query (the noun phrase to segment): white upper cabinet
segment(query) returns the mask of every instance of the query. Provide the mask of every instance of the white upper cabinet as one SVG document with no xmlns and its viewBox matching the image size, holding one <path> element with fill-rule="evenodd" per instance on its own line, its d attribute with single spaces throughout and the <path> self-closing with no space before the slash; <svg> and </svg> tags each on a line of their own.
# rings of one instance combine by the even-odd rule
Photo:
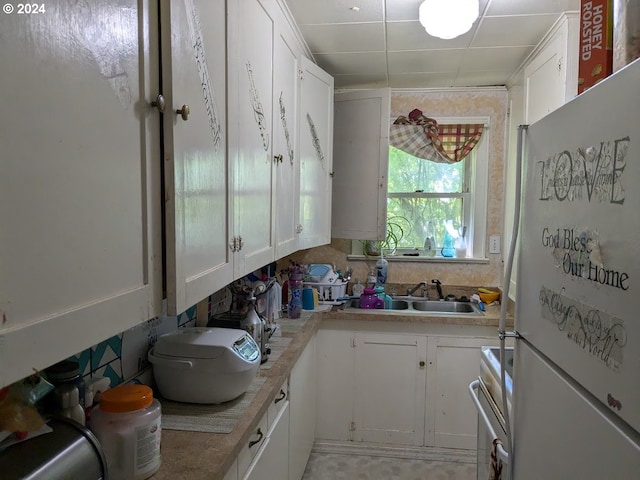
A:
<svg viewBox="0 0 640 480">
<path fill-rule="evenodd" d="M 525 121 L 529 124 L 533 123 L 573 98 L 577 95 L 579 32 L 579 14 L 574 12 L 567 12 L 561 16 L 548 36 L 539 46 L 536 54 L 524 69 L 525 107 Z"/>
<path fill-rule="evenodd" d="M 302 55 L 301 63 L 299 131 L 300 169 L 300 225 L 299 248 L 304 249 L 329 243 L 331 238 L 331 184 L 333 173 L 333 108 L 334 82 L 333 77 Z"/>
<path fill-rule="evenodd" d="M 50 0 L 43 14 L 0 16 L 3 104 L 5 111 L 0 124 L 0 295 L 0 388 L 18 380 L 160 313 L 161 295 L 160 134 L 159 113 L 149 104 L 158 92 L 157 49 L 150 25 L 157 25 L 156 2 L 121 0 L 116 7 L 105 1 L 92 4 L 91 8 Z"/>
<path fill-rule="evenodd" d="M 384 238 L 385 233 L 390 107 L 390 93 L 388 89 L 339 93 L 335 96 L 334 165 L 332 225 L 332 236 L 338 238 L 367 239 L 372 240 Z"/>
<path fill-rule="evenodd" d="M 275 225 L 276 242 L 275 249 L 276 260 L 296 251 L 298 246 L 298 235 L 300 195 L 300 156 L 298 150 L 298 110 L 299 80 L 298 82 L 300 47 L 290 27 L 283 14 L 279 14 L 275 33 L 273 59 L 274 68 L 273 103 L 273 157 L 276 180 L 274 195 L 276 200 Z"/>
<path fill-rule="evenodd" d="M 178 314 L 233 280 L 233 251 L 228 245 L 232 238 L 229 199 L 229 186 L 230 172 L 227 154 L 226 103 L 226 1 L 185 0 L 184 2 L 161 2 L 162 62 L 162 84 L 166 107 L 164 115 L 164 145 L 167 295 L 169 314 Z"/>
<path fill-rule="evenodd" d="M 240 2 L 229 2 L 229 136 L 229 155 L 233 170 L 233 195 L 234 225 L 232 236 L 238 239 L 238 249 L 235 260 L 235 277 L 239 277 L 274 260 L 274 234 L 273 229 L 275 208 L 272 198 L 275 180 L 273 154 L 273 56 L 276 25 L 276 10 L 274 0 L 248 0 Z"/>
</svg>

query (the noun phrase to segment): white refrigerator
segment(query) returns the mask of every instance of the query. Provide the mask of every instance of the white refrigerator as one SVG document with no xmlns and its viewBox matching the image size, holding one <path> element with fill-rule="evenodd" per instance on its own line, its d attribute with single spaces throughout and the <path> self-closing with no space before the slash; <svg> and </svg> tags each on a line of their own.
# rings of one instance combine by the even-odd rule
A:
<svg viewBox="0 0 640 480">
<path fill-rule="evenodd" d="M 640 480 L 640 59 L 622 69 L 523 131 L 523 198 L 519 240 L 515 327 L 519 336 L 515 344 L 512 419 L 514 480 L 591 480 Z"/>
</svg>

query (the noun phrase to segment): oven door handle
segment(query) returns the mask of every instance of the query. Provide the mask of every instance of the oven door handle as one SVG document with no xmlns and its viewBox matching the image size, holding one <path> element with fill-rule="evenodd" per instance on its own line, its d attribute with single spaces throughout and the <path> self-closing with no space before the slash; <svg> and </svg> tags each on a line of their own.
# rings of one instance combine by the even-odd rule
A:
<svg viewBox="0 0 640 480">
<path fill-rule="evenodd" d="M 469 385 L 469 392 L 478 412 L 484 423 L 492 439 L 499 439 L 492 427 L 486 413 L 482 407 L 475 391 L 479 389 L 480 381 L 478 380 L 474 380 Z M 503 463 L 508 464 L 509 462 L 509 455 L 500 442 L 496 446 L 497 453 L 499 458 Z"/>
</svg>

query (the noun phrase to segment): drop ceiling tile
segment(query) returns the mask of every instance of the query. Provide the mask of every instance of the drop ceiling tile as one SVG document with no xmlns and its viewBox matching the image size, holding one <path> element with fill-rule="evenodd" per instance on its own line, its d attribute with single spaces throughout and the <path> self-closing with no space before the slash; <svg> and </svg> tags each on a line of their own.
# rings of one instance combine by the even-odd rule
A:
<svg viewBox="0 0 640 480">
<path fill-rule="evenodd" d="M 579 10 L 580 6 L 580 0 L 530 0 L 526 1 L 502 0 L 492 0 L 486 13 L 485 16 L 508 15 L 525 15 L 547 13 L 559 13 L 572 10 Z"/>
<path fill-rule="evenodd" d="M 468 46 L 473 36 L 473 29 L 469 32 L 456 38 L 449 40 L 445 40 L 430 36 L 418 21 L 408 21 L 404 22 L 387 22 L 387 48 L 391 51 L 413 50 L 436 49 L 459 48 L 464 48 Z"/>
<path fill-rule="evenodd" d="M 348 24 L 326 25 L 306 25 L 301 27 L 301 31 L 312 53 L 379 51 L 385 51 L 384 34 L 384 23 L 378 23 Z"/>
<path fill-rule="evenodd" d="M 384 18 L 383 11 L 384 0 L 351 0 L 347 2 L 343 0 L 287 0 L 286 2 L 299 25 L 308 24 L 342 23 L 349 22 L 360 22 L 383 21 Z M 359 11 L 354 11 L 349 8 L 353 6 L 359 7 Z"/>
<path fill-rule="evenodd" d="M 348 74 L 386 74 L 386 57 L 384 52 L 361 52 L 359 53 L 346 53 L 318 54 L 314 56 L 319 66 L 333 75 Z"/>
<path fill-rule="evenodd" d="M 508 47 L 480 48 L 466 49 L 463 54 L 461 63 L 465 70 L 499 70 L 504 71 L 509 70 L 513 72 L 519 68 L 523 62 L 532 51 L 534 47 L 523 46 L 525 47 Z"/>
<path fill-rule="evenodd" d="M 358 75 L 338 75 L 334 76 L 334 86 L 336 89 L 371 88 L 383 88 L 388 86 L 387 78 L 386 74 L 380 74 L 362 75 L 356 74 Z"/>
<path fill-rule="evenodd" d="M 512 75 L 512 71 L 509 70 L 505 71 L 499 71 L 491 70 L 489 71 L 463 71 L 459 72 L 453 84 L 455 86 L 465 87 L 480 86 L 486 86 L 505 85 L 507 81 Z"/>
<path fill-rule="evenodd" d="M 491 17 L 483 19 L 478 28 L 477 33 L 470 46 L 475 47 L 502 46 L 534 46 L 538 44 L 540 40 L 549 30 L 559 17 L 559 15 L 553 14 L 545 14 L 541 15 L 504 17 Z"/>
<path fill-rule="evenodd" d="M 452 86 L 452 74 L 448 73 L 412 73 L 410 74 L 395 74 L 389 75 L 389 86 L 392 88 L 439 88 Z"/>
<path fill-rule="evenodd" d="M 444 50 L 409 51 L 399 52 L 389 52 L 387 56 L 389 70 L 393 73 L 409 73 L 432 72 L 456 72 L 465 53 L 465 49 L 448 49 Z"/>
</svg>

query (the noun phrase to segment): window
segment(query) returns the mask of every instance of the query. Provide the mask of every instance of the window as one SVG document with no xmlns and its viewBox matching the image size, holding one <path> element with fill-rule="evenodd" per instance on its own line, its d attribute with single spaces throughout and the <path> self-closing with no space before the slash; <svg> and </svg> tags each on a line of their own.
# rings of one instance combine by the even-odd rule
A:
<svg viewBox="0 0 640 480">
<path fill-rule="evenodd" d="M 439 256 L 447 229 L 445 225 L 450 221 L 450 226 L 457 234 L 465 227 L 465 240 L 467 244 L 467 256 L 474 258 L 484 258 L 486 221 L 488 146 L 486 130 L 473 152 L 463 160 L 455 164 L 443 164 L 417 158 L 392 146 L 389 146 L 389 160 L 387 198 L 387 220 L 391 223 L 400 223 L 404 234 L 398 245 L 398 249 L 418 250 L 422 251 L 428 223 L 432 223 L 436 239 L 437 252 Z M 488 118 L 437 118 L 438 123 L 481 123 L 488 124 Z"/>
</svg>

